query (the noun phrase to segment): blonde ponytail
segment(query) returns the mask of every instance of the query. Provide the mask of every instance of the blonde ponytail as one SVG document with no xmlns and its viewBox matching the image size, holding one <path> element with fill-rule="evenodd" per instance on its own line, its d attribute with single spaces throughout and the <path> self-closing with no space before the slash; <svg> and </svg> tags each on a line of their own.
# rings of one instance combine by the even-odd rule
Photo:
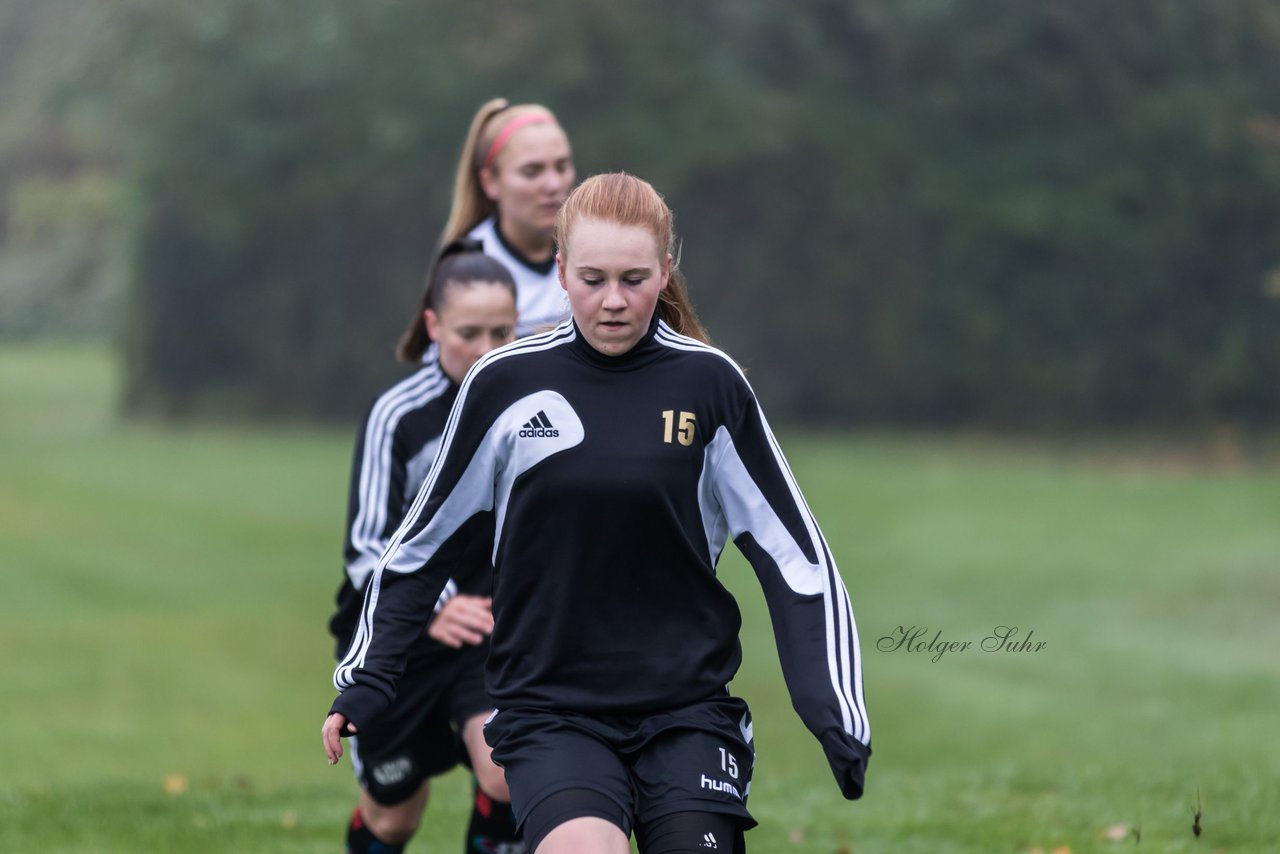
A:
<svg viewBox="0 0 1280 854">
<path fill-rule="evenodd" d="M 483 104 L 474 116 L 465 139 L 456 169 L 452 201 L 449 216 L 440 240 L 440 246 L 443 247 L 464 236 L 479 223 L 496 214 L 496 205 L 486 196 L 480 183 L 476 166 L 477 154 L 485 126 L 495 115 L 509 108 L 509 102 L 502 98 L 495 98 Z"/>
</svg>

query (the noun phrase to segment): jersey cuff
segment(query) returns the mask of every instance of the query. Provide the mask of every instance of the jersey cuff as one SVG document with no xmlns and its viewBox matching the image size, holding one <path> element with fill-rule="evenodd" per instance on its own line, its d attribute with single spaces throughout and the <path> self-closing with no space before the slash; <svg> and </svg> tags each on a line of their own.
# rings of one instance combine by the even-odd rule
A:
<svg viewBox="0 0 1280 854">
<path fill-rule="evenodd" d="M 865 774 L 871 751 L 870 747 L 855 741 L 842 743 L 838 745 L 824 745 L 828 760 L 844 797 L 849 800 L 855 800 L 862 797 L 864 790 Z"/>
<path fill-rule="evenodd" d="M 335 699 L 328 714 L 340 713 L 359 730 L 366 729 L 390 704 L 390 699 L 376 689 L 364 685 L 356 684 L 346 689 Z"/>
</svg>

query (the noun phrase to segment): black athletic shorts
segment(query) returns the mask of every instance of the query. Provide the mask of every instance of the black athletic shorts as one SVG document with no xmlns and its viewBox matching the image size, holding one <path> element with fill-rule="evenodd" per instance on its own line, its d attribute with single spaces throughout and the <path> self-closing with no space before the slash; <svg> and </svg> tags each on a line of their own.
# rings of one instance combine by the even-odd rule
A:
<svg viewBox="0 0 1280 854">
<path fill-rule="evenodd" d="M 744 831 L 756 825 L 745 805 L 755 760 L 750 711 L 743 700 L 725 695 L 657 713 L 641 715 L 593 715 L 529 708 L 509 708 L 496 711 L 485 725 L 486 742 L 493 748 L 492 759 L 504 768 L 516 818 L 521 825 L 541 800 L 566 789 L 587 789 L 604 794 L 620 807 L 623 822 L 617 822 L 624 833 L 662 816 L 678 812 L 713 812 L 735 816 Z"/>
<path fill-rule="evenodd" d="M 469 761 L 461 741 L 462 725 L 473 716 L 490 712 L 494 706 L 485 690 L 483 668 L 488 649 L 487 643 L 455 650 L 440 646 L 429 654 L 412 656 L 398 682 L 396 699 L 380 717 L 349 739 L 352 762 L 357 778 L 377 803 L 389 806 L 407 800 L 428 779 Z"/>
</svg>

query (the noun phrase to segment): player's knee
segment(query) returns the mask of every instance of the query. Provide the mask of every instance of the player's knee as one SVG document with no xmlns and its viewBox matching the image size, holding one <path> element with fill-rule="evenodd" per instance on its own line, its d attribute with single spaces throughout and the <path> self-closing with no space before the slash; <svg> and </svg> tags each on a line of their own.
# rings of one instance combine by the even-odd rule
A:
<svg viewBox="0 0 1280 854">
<path fill-rule="evenodd" d="M 537 854 L 581 854 L 586 851 L 595 854 L 630 854 L 630 845 L 627 838 L 613 822 L 597 817 L 579 817 L 559 824 L 543 837 L 535 850 Z"/>
<path fill-rule="evenodd" d="M 365 825 L 377 839 L 390 845 L 402 845 L 412 838 L 420 826 L 429 793 L 429 784 L 425 781 L 407 797 L 398 797 L 393 803 L 387 803 L 376 794 L 366 790 L 361 799 L 360 811 L 363 816 Z"/>
<path fill-rule="evenodd" d="M 403 845 L 411 839 L 419 828 L 422 815 L 420 810 L 391 807 L 372 810 L 368 810 L 364 818 L 369 829 L 377 839 L 392 845 Z"/>
</svg>

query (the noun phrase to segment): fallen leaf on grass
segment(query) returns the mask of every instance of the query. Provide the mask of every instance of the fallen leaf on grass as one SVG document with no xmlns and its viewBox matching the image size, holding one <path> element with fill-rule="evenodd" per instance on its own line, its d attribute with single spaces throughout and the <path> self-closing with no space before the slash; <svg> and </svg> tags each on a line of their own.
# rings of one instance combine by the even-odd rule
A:
<svg viewBox="0 0 1280 854">
<path fill-rule="evenodd" d="M 1132 832 L 1129 826 L 1125 824 L 1119 823 L 1110 826 L 1101 831 L 1099 835 L 1101 839 L 1109 841 L 1122 841 L 1128 838 Z"/>
<path fill-rule="evenodd" d="M 797 827 L 790 830 L 788 836 L 788 841 L 793 844 L 800 844 L 804 842 L 805 838 L 805 830 L 801 827 Z"/>
<path fill-rule="evenodd" d="M 188 789 L 188 781 L 184 774 L 169 774 L 164 778 L 163 785 L 165 792 L 174 796 L 186 793 Z"/>
</svg>

